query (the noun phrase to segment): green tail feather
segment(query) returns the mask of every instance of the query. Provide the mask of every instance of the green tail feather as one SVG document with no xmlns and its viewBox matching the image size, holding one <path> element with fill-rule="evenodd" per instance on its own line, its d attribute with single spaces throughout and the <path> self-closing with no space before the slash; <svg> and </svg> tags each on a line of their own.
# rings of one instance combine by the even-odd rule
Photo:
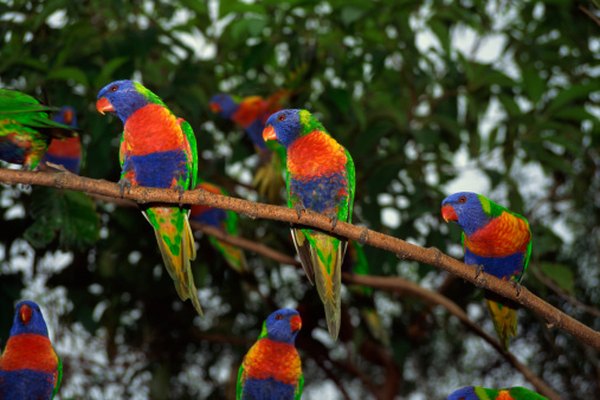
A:
<svg viewBox="0 0 600 400">
<path fill-rule="evenodd" d="M 159 247 L 166 269 L 173 280 L 178 294 L 183 301 L 190 299 L 194 307 L 199 314 L 204 315 L 199 301 L 197 289 L 194 282 L 190 261 L 195 259 L 196 255 L 195 244 L 193 234 L 188 219 L 186 210 L 170 207 L 153 207 L 147 209 L 144 214 L 153 227 Z"/>
<path fill-rule="evenodd" d="M 502 345 L 504 349 L 508 349 L 510 339 L 516 335 L 517 331 L 517 310 L 505 304 L 488 299 L 486 299 L 487 306 L 491 314 L 495 329 Z"/>
</svg>

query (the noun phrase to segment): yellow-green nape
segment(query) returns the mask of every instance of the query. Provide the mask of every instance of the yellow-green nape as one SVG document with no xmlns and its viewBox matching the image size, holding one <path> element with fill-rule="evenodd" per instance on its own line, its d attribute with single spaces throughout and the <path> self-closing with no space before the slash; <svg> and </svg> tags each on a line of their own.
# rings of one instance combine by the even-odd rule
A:
<svg viewBox="0 0 600 400">
<path fill-rule="evenodd" d="M 160 97 L 155 94 L 140 83 L 134 80 L 133 84 L 136 90 L 146 98 L 151 103 L 164 105 L 164 104 Z"/>
<path fill-rule="evenodd" d="M 477 194 L 478 197 L 482 206 L 483 211 L 487 214 L 490 215 L 491 211 L 491 204 L 489 199 L 484 196 L 480 194 Z"/>
<path fill-rule="evenodd" d="M 299 119 L 302 126 L 305 126 L 310 125 L 311 120 L 312 118 L 312 114 L 308 111 L 304 109 L 303 109 L 299 111 Z"/>
<path fill-rule="evenodd" d="M 259 339 L 267 337 L 268 331 L 267 332 L 266 319 L 263 323 L 261 331 L 259 337 Z"/>
</svg>

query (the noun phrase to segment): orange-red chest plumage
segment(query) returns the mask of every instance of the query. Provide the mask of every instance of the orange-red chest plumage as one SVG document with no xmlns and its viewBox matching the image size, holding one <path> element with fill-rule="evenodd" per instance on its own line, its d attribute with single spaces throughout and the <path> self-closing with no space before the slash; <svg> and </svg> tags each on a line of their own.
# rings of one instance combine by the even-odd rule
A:
<svg viewBox="0 0 600 400">
<path fill-rule="evenodd" d="M 525 252 L 530 241 L 531 235 L 529 227 L 526 221 L 507 212 L 503 212 L 502 214 L 491 221 L 483 228 L 468 236 L 465 235 L 465 245 L 470 251 L 479 256 L 486 257 L 505 257 L 518 252 Z"/>
<path fill-rule="evenodd" d="M 296 385 L 301 375 L 301 361 L 298 353 L 295 347 L 291 344 L 273 341 L 267 338 L 263 338 L 256 342 L 248 352 L 244 359 L 243 364 L 245 374 L 245 378 L 262 379 L 267 379 L 272 378 L 280 382 L 291 385 Z"/>
<path fill-rule="evenodd" d="M 121 147 L 121 152 L 128 155 L 141 156 L 158 152 L 187 149 L 188 145 L 178 120 L 166 107 L 156 104 L 148 104 L 134 112 L 127 120 L 124 125 L 124 135 Z"/>
<path fill-rule="evenodd" d="M 50 340 L 44 336 L 36 334 L 19 334 L 8 339 L 5 350 L 0 359 L 0 370 L 9 371 L 24 369 L 29 369 L 42 372 L 55 373 L 58 366 L 58 358 L 52 347 Z"/>
<path fill-rule="evenodd" d="M 344 172 L 348 161 L 346 155 L 344 148 L 326 133 L 319 131 L 314 131 L 297 139 L 294 143 L 289 146 L 287 153 L 287 164 L 289 172 L 294 179 L 306 180 Z"/>
</svg>

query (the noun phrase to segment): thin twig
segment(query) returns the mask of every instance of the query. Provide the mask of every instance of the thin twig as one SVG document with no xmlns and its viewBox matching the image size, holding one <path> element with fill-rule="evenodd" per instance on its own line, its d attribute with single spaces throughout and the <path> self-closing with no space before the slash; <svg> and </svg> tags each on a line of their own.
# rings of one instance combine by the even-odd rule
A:
<svg viewBox="0 0 600 400">
<path fill-rule="evenodd" d="M 550 327 L 556 327 L 569 333 L 584 343 L 600 351 L 600 333 L 590 328 L 551 305 L 524 288 L 517 292 L 511 284 L 486 273 L 475 276 L 472 266 L 467 265 L 443 253 L 438 249 L 421 247 L 382 233 L 340 221 L 333 228 L 329 217 L 310 211 L 304 212 L 299 217 L 295 210 L 284 207 L 252 202 L 246 200 L 210 193 L 201 189 L 186 191 L 181 197 L 176 190 L 141 187 L 133 187 L 121 196 L 120 189 L 116 183 L 82 177 L 69 173 L 34 172 L 0 169 L 0 182 L 33 184 L 81 191 L 119 198 L 126 198 L 144 203 L 197 204 L 231 210 L 257 218 L 263 218 L 308 226 L 354 240 L 361 240 L 370 245 L 400 255 L 405 258 L 443 269 L 477 285 L 516 302 L 544 318 Z"/>
<path fill-rule="evenodd" d="M 600 19 L 591 11 L 582 5 L 581 6 L 580 4 L 578 8 L 597 24 L 599 27 L 600 25 Z"/>
</svg>

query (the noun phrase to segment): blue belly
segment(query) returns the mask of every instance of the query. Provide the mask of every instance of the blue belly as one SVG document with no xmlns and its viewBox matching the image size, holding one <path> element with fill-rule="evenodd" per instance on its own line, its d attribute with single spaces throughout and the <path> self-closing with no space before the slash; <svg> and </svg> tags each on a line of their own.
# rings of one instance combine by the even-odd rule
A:
<svg viewBox="0 0 600 400">
<path fill-rule="evenodd" d="M 0 159 L 10 163 L 23 164 L 26 151 L 25 152 L 25 148 L 21 147 L 16 144 L 11 140 L 9 138 L 0 136 Z"/>
<path fill-rule="evenodd" d="M 519 281 L 523 271 L 524 253 L 516 253 L 509 256 L 498 258 L 483 257 L 472 253 L 469 249 L 465 249 L 465 257 L 464 259 L 466 264 L 475 265 L 484 265 L 484 271 L 499 278 L 506 278 L 508 279 L 513 278 Z"/>
<path fill-rule="evenodd" d="M 290 190 L 292 198 L 297 197 L 303 207 L 321 213 L 332 213 L 338 207 L 341 200 L 340 191 L 347 191 L 347 181 L 343 174 L 332 174 L 327 176 L 316 178 L 309 180 L 304 180 L 290 179 Z"/>
<path fill-rule="evenodd" d="M 212 208 L 196 215 L 192 214 L 191 220 L 204 224 L 220 228 L 222 224 L 226 217 L 226 213 L 224 210 L 216 208 Z"/>
<path fill-rule="evenodd" d="M 160 188 L 173 188 L 175 184 L 173 180 L 179 180 L 186 181 L 189 173 L 187 165 L 187 157 L 184 151 L 180 150 L 173 150 L 175 151 L 158 152 L 142 156 L 137 156 L 131 155 L 127 156 L 123 165 L 123 171 L 133 170 L 136 182 L 141 186 Z"/>
<path fill-rule="evenodd" d="M 7 400 L 50 400 L 53 390 L 53 375 L 49 373 L 45 373 L 26 369 L 14 371 L 0 371 L 0 399 Z"/>
<path fill-rule="evenodd" d="M 260 379 L 245 379 L 242 395 L 242 400 L 294 400 L 294 386 L 282 383 L 271 378 L 262 380 Z"/>
</svg>

